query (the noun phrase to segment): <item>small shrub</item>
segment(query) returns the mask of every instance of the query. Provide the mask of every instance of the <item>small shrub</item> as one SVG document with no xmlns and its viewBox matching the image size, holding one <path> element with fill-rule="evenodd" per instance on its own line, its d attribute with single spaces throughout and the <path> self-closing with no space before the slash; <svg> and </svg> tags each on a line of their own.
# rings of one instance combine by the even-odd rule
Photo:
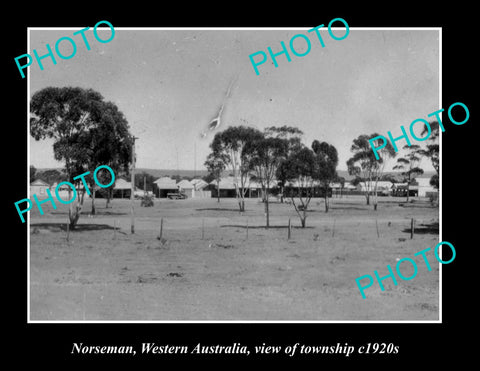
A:
<svg viewBox="0 0 480 371">
<path fill-rule="evenodd" d="M 146 195 L 142 197 L 141 206 L 144 207 L 153 207 L 154 205 L 153 196 L 147 195 Z"/>
</svg>

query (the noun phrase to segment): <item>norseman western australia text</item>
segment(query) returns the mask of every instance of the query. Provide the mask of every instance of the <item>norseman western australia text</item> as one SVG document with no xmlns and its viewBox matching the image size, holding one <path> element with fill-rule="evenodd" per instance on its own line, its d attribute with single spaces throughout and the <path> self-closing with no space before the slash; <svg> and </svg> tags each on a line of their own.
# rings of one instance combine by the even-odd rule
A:
<svg viewBox="0 0 480 371">
<path fill-rule="evenodd" d="M 188 347 L 186 346 L 158 345 L 154 343 L 142 343 L 142 354 L 174 354 L 178 353 L 183 354 L 191 353 L 192 354 L 245 354 L 249 356 L 250 352 L 247 347 L 248 346 L 243 346 L 239 343 L 235 343 L 232 345 L 225 346 L 223 345 L 203 345 L 199 343 L 189 352 Z"/>
<path fill-rule="evenodd" d="M 82 343 L 73 343 L 73 348 L 72 346 L 71 354 L 130 354 L 135 355 L 136 353 L 132 346 L 127 346 L 121 345 L 123 346 L 111 345 L 85 345 Z"/>
</svg>

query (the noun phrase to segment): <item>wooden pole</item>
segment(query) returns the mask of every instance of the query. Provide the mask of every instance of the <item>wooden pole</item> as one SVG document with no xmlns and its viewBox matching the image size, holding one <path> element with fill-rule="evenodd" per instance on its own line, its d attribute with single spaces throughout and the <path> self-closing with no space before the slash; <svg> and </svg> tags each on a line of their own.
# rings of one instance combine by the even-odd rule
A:
<svg viewBox="0 0 480 371">
<path fill-rule="evenodd" d="M 379 235 L 378 223 L 377 219 L 375 219 L 376 225 L 377 238 L 381 237 Z"/>
<path fill-rule="evenodd" d="M 333 221 L 332 233 L 332 237 L 334 237 L 335 227 L 335 217 Z"/>
<path fill-rule="evenodd" d="M 160 241 L 162 239 L 163 231 L 163 216 L 161 219 L 160 228 L 160 232 L 159 237 Z"/>
<path fill-rule="evenodd" d="M 67 230 L 66 237 L 66 241 L 69 242 L 69 234 L 70 230 L 69 226 L 69 222 L 67 219 L 66 230 Z"/>
<path fill-rule="evenodd" d="M 415 223 L 414 218 L 411 218 L 411 239 L 413 239 L 414 233 Z"/>
<path fill-rule="evenodd" d="M 292 238 L 291 237 L 291 221 L 289 217 L 288 222 L 288 239 Z"/>
<path fill-rule="evenodd" d="M 135 177 L 135 140 L 138 139 L 134 136 L 132 136 L 132 146 L 131 153 L 132 157 L 131 162 L 132 160 L 131 175 L 131 193 L 130 197 L 131 203 L 131 233 L 133 234 L 135 233 L 134 210 L 134 199 Z"/>
</svg>

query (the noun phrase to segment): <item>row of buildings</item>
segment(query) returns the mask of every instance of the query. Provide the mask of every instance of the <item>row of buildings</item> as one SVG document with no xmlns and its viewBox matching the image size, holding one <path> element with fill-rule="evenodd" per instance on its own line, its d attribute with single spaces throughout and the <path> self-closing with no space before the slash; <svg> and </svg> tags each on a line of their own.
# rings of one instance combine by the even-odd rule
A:
<svg viewBox="0 0 480 371">
<path fill-rule="evenodd" d="M 176 180 L 169 177 L 162 177 L 154 181 L 155 187 L 155 197 L 162 198 L 166 198 L 169 194 L 182 193 L 188 198 L 203 198 L 218 197 L 227 198 L 236 196 L 235 178 L 231 176 L 222 177 L 218 185 L 216 180 L 208 183 L 202 179 L 182 180 L 177 182 Z M 393 183 L 389 181 L 377 181 L 377 193 L 381 196 L 406 196 L 408 188 L 410 196 L 427 197 L 438 194 L 438 190 L 431 186 L 428 177 L 418 177 L 414 185 L 409 186 L 405 183 Z M 366 185 L 362 182 L 356 185 L 346 181 L 343 185 L 339 183 L 330 183 L 330 189 L 329 196 L 335 195 L 364 194 L 367 190 Z M 118 178 L 113 189 L 113 198 L 130 198 L 131 187 L 131 183 L 122 178 Z M 46 190 L 48 187 L 53 195 L 58 183 L 51 185 L 40 179 L 37 179 L 30 184 L 30 193 L 35 194 L 39 197 L 46 194 Z M 255 198 L 262 197 L 262 188 L 260 183 L 252 180 L 247 183 L 245 197 L 250 198 Z M 64 185 L 59 190 L 59 196 L 63 199 L 68 199 L 68 186 Z M 278 194 L 281 190 L 277 187 L 272 187 L 271 194 Z M 145 193 L 140 189 L 135 189 L 135 195 L 141 196 Z M 319 190 L 319 183 L 316 187 L 315 196 L 323 196 Z M 295 188 L 295 184 L 286 185 L 289 189 Z M 97 192 L 96 196 L 101 197 L 103 196 Z"/>
</svg>

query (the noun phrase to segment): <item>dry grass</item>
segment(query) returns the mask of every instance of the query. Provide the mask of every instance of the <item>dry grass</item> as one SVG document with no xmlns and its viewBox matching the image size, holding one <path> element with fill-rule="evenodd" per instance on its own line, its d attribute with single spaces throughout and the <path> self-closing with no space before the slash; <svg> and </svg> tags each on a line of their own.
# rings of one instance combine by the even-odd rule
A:
<svg viewBox="0 0 480 371">
<path fill-rule="evenodd" d="M 155 207 L 140 207 L 140 200 L 135 203 L 136 218 L 135 235 L 130 234 L 130 203 L 126 200 L 113 200 L 112 208 L 104 209 L 104 200 L 97 200 L 97 216 L 88 217 L 89 200 L 77 228 L 66 242 L 67 206 L 54 210 L 47 204 L 43 217 L 34 209 L 31 214 L 30 279 L 30 320 L 439 320 L 439 270 L 432 252 L 428 257 L 433 270 L 427 271 L 421 258 L 417 257 L 418 275 L 410 281 L 398 280 L 398 287 L 389 280 L 385 281 L 386 290 L 382 292 L 377 284 L 366 290 L 367 299 L 362 299 L 354 279 L 377 270 L 381 276 L 387 274 L 387 263 L 394 269 L 397 260 L 406 257 L 414 258 L 414 253 L 438 243 L 438 210 L 425 201 L 399 206 L 399 199 L 381 198 L 377 213 L 360 196 L 332 200 L 330 213 L 324 213 L 323 200 L 312 200 L 306 229 L 297 228 L 300 224 L 292 206 L 276 203 L 271 204 L 271 229 L 264 229 L 263 205 L 256 200 L 247 200 L 246 213 L 240 214 L 234 199 L 176 200 L 155 200 Z M 418 233 L 410 240 L 410 217 L 417 220 Z M 294 226 L 291 239 L 287 240 L 288 217 Z M 161 217 L 164 221 L 162 239 L 158 239 Z M 406 264 L 402 268 L 403 275 L 410 275 Z"/>
</svg>

